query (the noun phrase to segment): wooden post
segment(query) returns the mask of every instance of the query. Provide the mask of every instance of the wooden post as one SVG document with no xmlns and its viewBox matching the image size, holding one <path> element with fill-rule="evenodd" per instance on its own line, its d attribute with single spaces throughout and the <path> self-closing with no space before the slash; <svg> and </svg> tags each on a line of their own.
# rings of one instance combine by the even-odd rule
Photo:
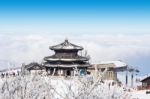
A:
<svg viewBox="0 0 150 99">
<path fill-rule="evenodd" d="M 126 75 L 126 86 L 128 86 L 128 70 L 127 68 Z"/>
<path fill-rule="evenodd" d="M 131 87 L 133 87 L 133 75 L 134 77 L 133 72 L 135 71 L 132 71 L 131 78 Z"/>
</svg>

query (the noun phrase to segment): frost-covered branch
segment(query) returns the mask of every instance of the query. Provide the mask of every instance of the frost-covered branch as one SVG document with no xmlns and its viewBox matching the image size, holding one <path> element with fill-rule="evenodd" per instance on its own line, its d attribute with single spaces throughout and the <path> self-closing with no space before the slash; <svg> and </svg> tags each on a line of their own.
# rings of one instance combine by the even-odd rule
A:
<svg viewBox="0 0 150 99">
<path fill-rule="evenodd" d="M 130 95 L 127 91 L 124 91 L 123 87 L 116 86 L 118 85 L 116 84 L 111 84 L 111 87 L 107 82 L 103 81 L 102 80 L 102 76 L 107 72 L 105 71 L 101 72 L 99 72 L 97 80 L 90 79 L 88 78 L 92 76 L 81 76 L 83 77 L 77 76 L 73 76 L 68 78 L 61 76 L 49 76 L 42 74 L 44 75 L 30 75 L 18 76 L 6 78 L 1 78 L 0 81 L 0 99 L 122 99 L 124 98 L 129 99 Z"/>
</svg>

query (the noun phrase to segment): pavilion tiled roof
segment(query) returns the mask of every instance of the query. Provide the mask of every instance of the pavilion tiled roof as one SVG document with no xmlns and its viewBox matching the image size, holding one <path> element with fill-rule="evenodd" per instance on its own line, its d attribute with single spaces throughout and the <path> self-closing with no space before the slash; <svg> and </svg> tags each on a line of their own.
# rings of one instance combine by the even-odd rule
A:
<svg viewBox="0 0 150 99">
<path fill-rule="evenodd" d="M 43 59 L 46 61 L 81 61 L 79 60 L 84 61 L 88 61 L 89 59 L 90 58 L 80 56 L 70 57 L 63 57 L 65 56 L 59 57 L 54 55 L 52 56 L 48 56 Z"/>
<path fill-rule="evenodd" d="M 76 45 L 71 43 L 66 39 L 63 43 L 53 46 L 50 47 L 51 50 L 57 50 L 61 49 L 68 50 L 75 50 L 73 49 L 79 50 L 83 50 L 83 47 L 79 46 Z"/>
</svg>

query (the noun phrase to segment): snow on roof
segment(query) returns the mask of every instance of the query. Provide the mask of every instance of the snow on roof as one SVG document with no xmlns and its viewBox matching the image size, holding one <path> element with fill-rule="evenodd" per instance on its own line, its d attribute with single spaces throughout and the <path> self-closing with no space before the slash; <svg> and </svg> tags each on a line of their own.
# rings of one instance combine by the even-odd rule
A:
<svg viewBox="0 0 150 99">
<path fill-rule="evenodd" d="M 140 81 L 141 81 L 149 77 L 150 77 L 150 73 L 145 75 L 141 77 L 140 76 Z"/>
<path fill-rule="evenodd" d="M 66 64 L 59 64 L 61 65 L 55 64 L 44 64 L 44 66 L 49 67 L 90 67 L 90 64 L 81 64 L 83 65 L 75 64 L 70 65 Z"/>
<path fill-rule="evenodd" d="M 74 49 L 81 50 L 83 49 L 83 47 L 79 46 L 76 45 L 71 43 L 67 40 L 66 39 L 63 43 L 53 46 L 50 47 L 51 50 L 66 49 L 72 49 L 70 50 Z"/>
<path fill-rule="evenodd" d="M 120 67 L 126 67 L 127 65 L 127 64 L 121 61 L 100 61 L 99 65 L 100 64 L 108 64 L 112 63 L 116 65 L 115 66 L 119 68 Z"/>
<path fill-rule="evenodd" d="M 89 59 L 89 58 L 80 56 L 70 57 L 65 57 L 67 56 L 63 57 L 65 56 L 61 57 L 63 56 L 60 57 L 55 55 L 51 56 L 48 56 L 43 59 L 46 61 L 88 61 Z"/>
<path fill-rule="evenodd" d="M 50 58 L 46 60 L 55 61 L 77 61 L 81 60 L 82 61 L 86 61 L 88 59 L 86 58 L 77 59 L 75 58 L 69 59 L 65 58 L 67 59 L 63 58 L 65 59 L 61 58 Z"/>
</svg>

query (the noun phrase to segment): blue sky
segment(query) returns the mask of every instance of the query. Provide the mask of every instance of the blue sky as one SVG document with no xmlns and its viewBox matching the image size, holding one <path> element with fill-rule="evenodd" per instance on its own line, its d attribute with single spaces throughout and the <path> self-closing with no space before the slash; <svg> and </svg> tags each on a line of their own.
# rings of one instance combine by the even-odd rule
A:
<svg viewBox="0 0 150 99">
<path fill-rule="evenodd" d="M 150 0 L 0 0 L 0 38 L 1 42 L 0 44 L 2 47 L 0 51 L 2 57 L 1 60 L 5 60 L 10 58 L 10 60 L 25 62 L 29 61 L 25 57 L 31 60 L 30 61 L 34 58 L 38 57 L 40 60 L 40 57 L 36 56 L 37 54 L 41 53 L 40 51 L 45 51 L 44 48 L 47 49 L 47 46 L 44 46 L 43 49 L 39 48 L 39 52 L 34 51 L 40 44 L 47 44 L 51 45 L 55 42 L 59 43 L 59 39 L 61 40 L 67 37 L 74 41 L 78 43 L 78 40 L 82 41 L 81 45 L 84 44 L 87 49 L 90 50 L 89 53 L 96 59 L 103 60 L 103 58 L 107 60 L 110 59 L 121 59 L 130 64 L 136 66 L 140 66 L 141 74 L 145 74 L 150 72 L 150 61 L 149 63 L 150 53 L 149 40 L 148 38 L 150 34 Z M 43 42 L 38 42 L 41 43 L 37 45 L 33 42 L 35 38 L 37 39 L 42 38 Z M 14 52 L 18 53 L 18 59 L 14 56 Z M 107 55 L 103 53 L 107 53 L 111 54 L 110 57 L 106 57 Z M 95 51 L 100 55 L 98 55 L 91 51 L 98 49 Z M 49 36 L 49 41 L 51 44 L 48 43 L 48 37 L 45 41 L 44 39 Z M 4 46 L 4 44 L 9 44 L 9 47 Z M 34 45 L 34 49 L 30 44 L 30 43 Z M 4 54 L 7 49 L 8 54 Z M 23 47 L 20 51 L 17 49 Z M 95 49 L 90 48 L 92 45 Z M 123 45 L 118 42 L 123 42 Z M 111 46 L 106 47 L 107 44 Z M 25 45 L 27 48 L 23 49 Z M 46 50 L 45 56 L 48 52 Z M 12 48 L 14 50 L 8 50 Z M 35 55 L 35 57 L 30 57 Z M 42 57 L 45 55 L 40 55 Z M 34 54 L 31 52 L 35 52 Z M 33 38 L 33 40 L 30 39 Z"/>
<path fill-rule="evenodd" d="M 93 32 L 117 32 L 124 31 L 124 33 L 128 33 L 133 32 L 135 33 L 140 32 L 144 32 L 146 33 L 150 31 L 148 26 L 150 26 L 150 18 L 149 20 L 150 14 L 150 1 L 146 0 L 0 0 L 0 14 L 1 12 L 0 19 L 0 30 L 4 32 L 59 32 Z"/>
</svg>

